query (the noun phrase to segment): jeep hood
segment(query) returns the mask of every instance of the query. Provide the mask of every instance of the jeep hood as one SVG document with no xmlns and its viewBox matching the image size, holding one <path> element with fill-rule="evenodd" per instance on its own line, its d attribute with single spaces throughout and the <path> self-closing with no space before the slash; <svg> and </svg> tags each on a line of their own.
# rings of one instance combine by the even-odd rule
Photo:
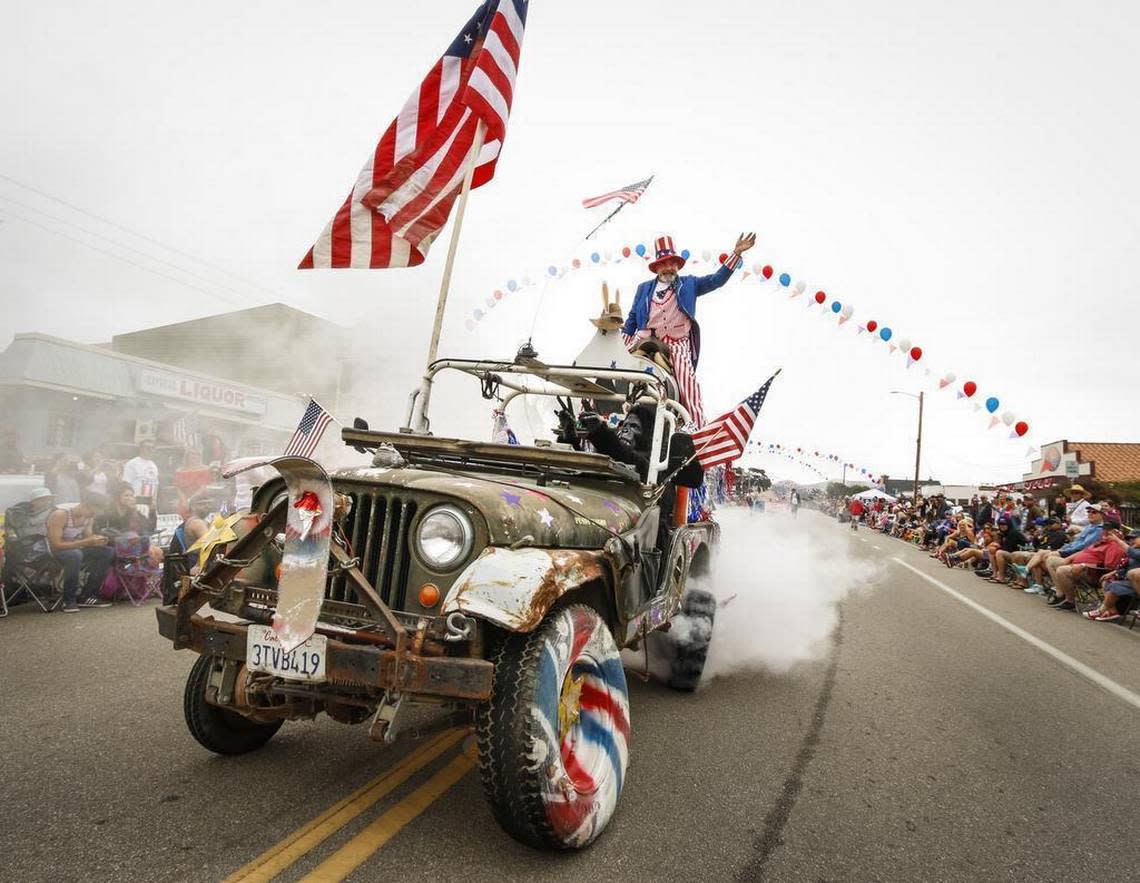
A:
<svg viewBox="0 0 1140 883">
<path fill-rule="evenodd" d="M 609 537 L 611 531 L 621 533 L 630 529 L 640 516 L 643 507 L 638 503 L 639 488 L 627 483 L 573 483 L 571 487 L 539 486 L 536 479 L 516 476 L 487 476 L 473 472 L 455 473 L 415 467 L 361 467 L 339 470 L 333 476 L 334 483 L 365 484 L 463 500 L 475 507 L 484 516 L 492 545 L 509 545 L 531 537 L 524 545 L 551 548 L 600 548 Z"/>
</svg>

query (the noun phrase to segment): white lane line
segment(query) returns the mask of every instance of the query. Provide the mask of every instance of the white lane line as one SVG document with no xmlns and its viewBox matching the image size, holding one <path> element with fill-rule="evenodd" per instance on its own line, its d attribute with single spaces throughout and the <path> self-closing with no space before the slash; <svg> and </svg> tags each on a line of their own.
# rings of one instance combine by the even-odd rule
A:
<svg viewBox="0 0 1140 883">
<path fill-rule="evenodd" d="M 894 555 L 892 560 L 911 571 L 957 600 L 1053 658 L 1073 671 L 1135 708 L 1140 710 L 1140 696 L 1123 686 L 1014 624 L 936 579 Z"/>
</svg>

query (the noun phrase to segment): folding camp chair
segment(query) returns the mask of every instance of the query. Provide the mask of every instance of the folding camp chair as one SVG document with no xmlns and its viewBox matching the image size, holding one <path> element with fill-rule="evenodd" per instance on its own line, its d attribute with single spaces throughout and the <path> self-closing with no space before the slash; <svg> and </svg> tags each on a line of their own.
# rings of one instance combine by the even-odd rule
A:
<svg viewBox="0 0 1140 883">
<path fill-rule="evenodd" d="M 1103 590 L 1100 584 L 1100 578 L 1106 571 L 1102 569 L 1087 568 L 1083 571 L 1082 576 L 1074 580 L 1076 610 L 1081 613 L 1100 608 L 1103 601 Z"/>
<path fill-rule="evenodd" d="M 138 606 L 151 597 L 160 597 L 162 567 L 152 560 L 149 553 L 151 538 L 147 536 L 132 536 L 118 537 L 114 542 L 114 559 L 111 578 L 117 585 L 113 595 L 127 598 L 133 606 Z"/>
<path fill-rule="evenodd" d="M 52 612 L 62 604 L 62 589 L 61 585 L 62 567 L 47 552 L 34 552 L 28 544 L 10 541 L 6 545 L 6 550 L 3 578 L 3 587 L 0 592 L 4 617 L 8 614 L 9 607 L 25 596 L 45 613 Z"/>
<path fill-rule="evenodd" d="M 43 612 L 50 612 L 62 605 L 62 567 L 47 551 L 40 536 L 28 532 L 30 507 L 26 501 L 10 507 L 4 514 L 4 544 L 3 587 L 0 591 L 3 600 L 2 605 L 5 616 L 10 606 L 23 597 L 36 603 Z"/>
</svg>

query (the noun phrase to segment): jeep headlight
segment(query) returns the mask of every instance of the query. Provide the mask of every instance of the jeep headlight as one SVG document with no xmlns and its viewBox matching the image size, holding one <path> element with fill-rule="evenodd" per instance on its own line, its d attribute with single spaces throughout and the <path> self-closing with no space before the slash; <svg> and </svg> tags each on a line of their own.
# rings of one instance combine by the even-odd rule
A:
<svg viewBox="0 0 1140 883">
<path fill-rule="evenodd" d="M 419 554 L 423 561 L 433 569 L 444 571 L 451 569 L 470 554 L 474 539 L 474 531 L 470 519 L 455 506 L 443 505 L 430 510 L 421 520 L 417 536 L 417 543 Z"/>
</svg>

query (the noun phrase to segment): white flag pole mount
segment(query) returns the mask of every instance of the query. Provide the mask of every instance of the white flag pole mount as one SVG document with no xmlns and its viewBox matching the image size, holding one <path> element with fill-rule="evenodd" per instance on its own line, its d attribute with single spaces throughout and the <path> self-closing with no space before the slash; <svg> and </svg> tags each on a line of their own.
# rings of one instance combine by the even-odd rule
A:
<svg viewBox="0 0 1140 883">
<path fill-rule="evenodd" d="M 436 359 L 453 267 L 466 206 L 478 157 L 484 142 L 486 127 L 483 121 L 479 119 L 471 149 L 466 162 L 467 166 L 456 209 L 455 221 L 451 233 L 448 251 L 441 283 L 427 359 L 427 365 L 429 369 Z M 409 427 L 415 431 L 427 432 L 429 427 L 428 412 L 432 381 L 429 373 L 425 372 L 418 395 L 409 415 Z"/>
</svg>

